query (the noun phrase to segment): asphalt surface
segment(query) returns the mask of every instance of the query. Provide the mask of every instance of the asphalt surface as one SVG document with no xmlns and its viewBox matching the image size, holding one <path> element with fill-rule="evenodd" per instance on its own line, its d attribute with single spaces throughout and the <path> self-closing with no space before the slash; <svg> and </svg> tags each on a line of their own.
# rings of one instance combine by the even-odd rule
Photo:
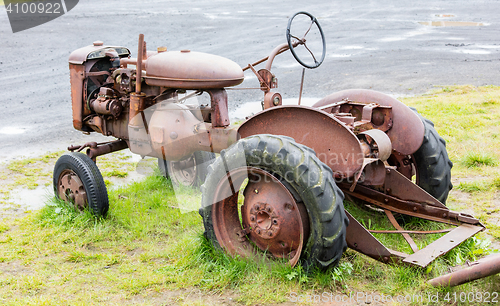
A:
<svg viewBox="0 0 500 306">
<path fill-rule="evenodd" d="M 224 56 L 243 66 L 268 55 L 275 46 L 284 42 L 288 18 L 298 11 L 307 11 L 317 17 L 326 36 L 327 54 L 323 65 L 316 69 L 306 71 L 304 97 L 315 99 L 347 88 L 368 88 L 396 95 L 418 95 L 441 85 L 465 84 L 480 85 L 500 85 L 500 38 L 500 1 L 397 1 L 397 5 L 378 0 L 372 1 L 309 1 L 307 5 L 300 1 L 175 1 L 83 0 L 70 12 L 50 22 L 31 29 L 13 34 L 5 10 L 0 7 L 0 161 L 62 149 L 71 144 L 97 140 L 101 137 L 83 135 L 72 127 L 68 57 L 73 50 L 102 39 L 106 44 L 126 46 L 136 55 L 138 33 L 144 33 L 150 50 L 165 45 L 170 50 L 187 49 Z M 285 98 L 296 98 L 299 91 L 301 68 L 288 52 L 277 57 L 272 70 L 279 79 L 279 90 Z M 261 91 L 230 91 L 229 110 L 234 111 L 246 102 L 261 100 Z M 484 26 L 448 27 L 436 27 L 419 24 L 428 21 L 457 21 L 480 22 Z M 251 77 L 242 86 L 256 86 L 256 79 Z"/>
</svg>

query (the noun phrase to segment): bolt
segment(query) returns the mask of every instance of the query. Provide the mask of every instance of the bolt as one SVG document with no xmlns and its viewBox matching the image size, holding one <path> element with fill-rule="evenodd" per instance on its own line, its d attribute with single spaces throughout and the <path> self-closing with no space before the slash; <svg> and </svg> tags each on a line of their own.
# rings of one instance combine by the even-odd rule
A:
<svg viewBox="0 0 500 306">
<path fill-rule="evenodd" d="M 389 201 L 388 197 L 387 199 L 386 197 L 384 200 L 385 203 L 388 203 Z"/>
<path fill-rule="evenodd" d="M 270 236 L 270 237 L 274 234 L 272 233 L 274 232 L 271 231 L 267 232 L 268 236 Z"/>
<path fill-rule="evenodd" d="M 391 192 L 391 190 L 392 189 L 388 188 L 387 187 L 386 192 L 390 193 L 388 192 Z"/>
<path fill-rule="evenodd" d="M 280 100 L 279 97 L 275 97 L 273 100 L 273 104 L 276 106 L 279 105 Z"/>
<path fill-rule="evenodd" d="M 448 215 L 446 213 L 443 213 L 443 218 L 444 218 Z"/>
<path fill-rule="evenodd" d="M 254 191 L 257 195 L 259 193 L 258 189 L 255 189 Z"/>
<path fill-rule="evenodd" d="M 413 210 L 416 211 L 417 211 L 417 207 L 413 207 Z"/>
<path fill-rule="evenodd" d="M 255 216 L 252 215 L 250 218 L 251 221 L 255 221 Z"/>
<path fill-rule="evenodd" d="M 254 206 L 255 210 L 260 210 L 260 206 L 261 205 L 257 204 Z"/>
<path fill-rule="evenodd" d="M 386 173 L 389 174 L 390 174 L 390 169 L 386 169 Z"/>
<path fill-rule="evenodd" d="M 270 207 L 266 207 L 268 208 L 266 209 L 268 213 L 271 213 L 272 209 Z"/>
<path fill-rule="evenodd" d="M 260 229 L 256 229 L 256 233 L 260 235 L 261 231 Z"/>
</svg>

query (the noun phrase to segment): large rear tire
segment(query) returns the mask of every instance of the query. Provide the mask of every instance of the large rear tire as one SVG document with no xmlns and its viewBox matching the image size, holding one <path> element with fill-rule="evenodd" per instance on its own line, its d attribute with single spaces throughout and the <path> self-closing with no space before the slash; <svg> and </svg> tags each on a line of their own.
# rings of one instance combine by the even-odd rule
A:
<svg viewBox="0 0 500 306">
<path fill-rule="evenodd" d="M 451 171 L 453 164 L 449 158 L 447 153 L 445 140 L 441 137 L 435 129 L 433 122 L 421 116 L 415 108 L 411 108 L 420 118 L 424 124 L 425 132 L 423 142 L 420 148 L 413 154 L 413 158 L 416 169 L 416 181 L 419 186 L 445 205 L 449 192 L 453 186 L 451 182 Z"/>
<path fill-rule="evenodd" d="M 208 167 L 208 176 L 202 187 L 202 207 L 199 212 L 203 218 L 206 236 L 216 248 L 225 250 L 232 255 L 249 256 L 257 251 L 262 251 L 279 258 L 287 258 L 292 266 L 299 262 L 308 270 L 336 266 L 346 248 L 346 229 L 348 222 L 343 205 L 344 195 L 335 183 L 331 169 L 319 160 L 312 149 L 297 143 L 291 137 L 268 135 L 256 135 L 242 139 L 227 149 L 222 151 L 220 157 Z M 241 192 L 245 176 L 249 177 L 247 187 Z"/>
</svg>

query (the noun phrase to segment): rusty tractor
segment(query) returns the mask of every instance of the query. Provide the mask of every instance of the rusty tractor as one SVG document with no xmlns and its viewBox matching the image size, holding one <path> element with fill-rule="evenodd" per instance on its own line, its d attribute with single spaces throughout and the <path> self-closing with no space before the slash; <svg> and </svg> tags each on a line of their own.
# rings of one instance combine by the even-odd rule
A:
<svg viewBox="0 0 500 306">
<path fill-rule="evenodd" d="M 219 56 L 187 50 L 167 51 L 165 47 L 147 52 L 143 34 L 139 36 L 137 57 L 133 58 L 128 48 L 105 45 L 99 41 L 71 53 L 69 60 L 73 121 L 74 128 L 87 134 L 95 132 L 118 139 L 107 143 L 89 142 L 69 149 L 56 163 L 53 180 L 56 197 L 72 203 L 79 210 L 89 209 L 96 216 L 105 216 L 109 206 L 106 187 L 95 161 L 98 156 L 127 148 L 136 154 L 158 158 L 160 170 L 176 184 L 202 187 L 202 203 L 199 211 L 203 218 L 206 236 L 216 247 L 229 253 L 248 257 L 257 252 L 265 252 L 272 257 L 288 260 L 291 266 L 301 263 L 306 269 L 323 268 L 336 265 L 347 247 L 385 263 L 398 263 L 423 267 L 485 228 L 474 216 L 448 210 L 445 204 L 450 188 L 452 162 L 448 158 L 444 141 L 435 130 L 432 123 L 399 101 L 387 95 L 369 90 L 346 90 L 326 96 L 311 107 L 300 105 L 300 95 L 297 105 L 283 105 L 283 98 L 277 91 L 277 78 L 271 71 L 273 60 L 278 54 L 289 51 L 304 68 L 317 68 L 325 58 L 326 48 L 323 32 L 316 18 L 305 12 L 299 12 L 289 19 L 285 43 L 278 46 L 266 57 L 242 68 L 233 61 Z M 246 69 L 254 73 L 264 94 L 262 110 L 239 125 L 231 125 L 228 113 L 227 91 L 243 82 Z M 367 203 L 385 213 L 395 228 L 391 231 L 369 231 L 343 208 L 344 196 Z M 500 272 L 500 263 L 497 257 L 431 282 L 436 285 L 454 285 Z M 403 230 L 394 214 L 416 217 L 447 224 L 455 227 L 429 232 Z M 414 252 L 408 254 L 389 249 L 373 236 L 373 232 L 402 234 Z M 446 233 L 441 238 L 419 250 L 409 234 Z M 188 98 L 203 94 L 207 96 L 207 104 L 192 105 L 184 103 Z M 319 38 L 318 49 L 314 51 L 309 47 L 311 32 Z M 296 36 L 296 20 L 306 21 L 302 36 Z M 256 66 L 265 62 L 266 66 L 256 71 Z"/>
</svg>

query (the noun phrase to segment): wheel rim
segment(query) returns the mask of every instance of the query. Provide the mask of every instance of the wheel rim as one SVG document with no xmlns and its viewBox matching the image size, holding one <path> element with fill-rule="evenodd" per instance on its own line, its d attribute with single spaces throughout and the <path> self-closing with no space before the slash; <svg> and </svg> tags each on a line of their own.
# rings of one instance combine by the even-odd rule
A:
<svg viewBox="0 0 500 306">
<path fill-rule="evenodd" d="M 82 211 L 86 209 L 88 205 L 86 192 L 83 183 L 75 172 L 69 169 L 65 169 L 67 170 L 62 171 L 59 177 L 58 182 L 58 194 L 59 198 L 67 202 L 73 203 L 77 210 Z"/>
<path fill-rule="evenodd" d="M 194 186 L 196 183 L 196 176 L 197 168 L 194 154 L 186 159 L 176 162 L 169 161 L 169 169 L 171 170 L 169 174 L 179 185 L 190 186 Z"/>
<path fill-rule="evenodd" d="M 285 186 L 274 176 L 270 173 L 261 169 L 252 167 L 243 167 L 230 171 L 217 185 L 212 208 L 213 227 L 218 242 L 227 252 L 233 255 L 237 254 L 248 257 L 259 251 L 263 251 L 277 258 L 284 258 L 289 260 L 290 265 L 296 265 L 300 257 L 303 245 L 309 234 L 309 223 L 307 213 L 302 203 L 297 204 L 293 197 Z M 238 192 L 247 177 L 248 182 L 243 192 Z M 243 206 L 239 206 L 243 197 Z"/>
</svg>

